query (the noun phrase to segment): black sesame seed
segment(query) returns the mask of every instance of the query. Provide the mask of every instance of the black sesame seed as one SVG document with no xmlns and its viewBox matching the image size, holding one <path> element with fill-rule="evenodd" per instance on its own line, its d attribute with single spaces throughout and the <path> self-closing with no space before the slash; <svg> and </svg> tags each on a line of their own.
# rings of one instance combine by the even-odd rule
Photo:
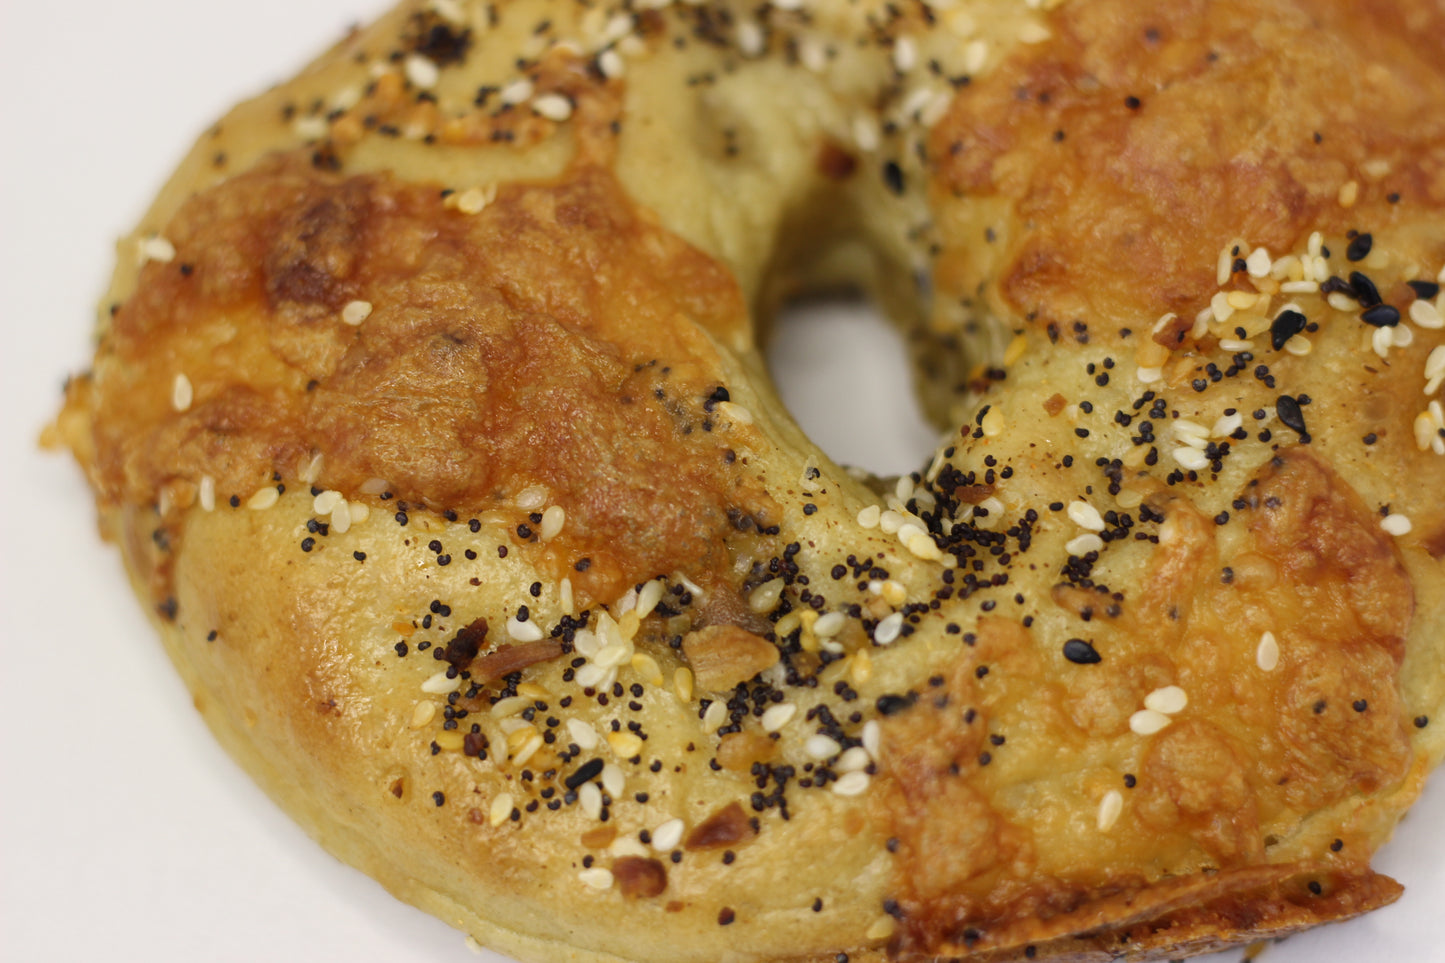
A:
<svg viewBox="0 0 1445 963">
<path fill-rule="evenodd" d="M 1373 239 L 1370 233 L 1361 233 L 1352 239 L 1347 248 L 1346 257 L 1349 262 L 1357 262 L 1368 256 L 1372 248 Z"/>
<path fill-rule="evenodd" d="M 1356 300 L 1365 308 L 1373 307 L 1382 303 L 1382 299 L 1374 282 L 1367 276 L 1360 272 L 1356 271 L 1349 274 L 1348 283 Z"/>
<path fill-rule="evenodd" d="M 1090 643 L 1082 639 L 1072 638 L 1063 645 L 1063 656 L 1072 663 L 1083 665 L 1100 663 L 1102 659 L 1100 655 Z"/>
<path fill-rule="evenodd" d="M 905 187 L 904 175 L 899 165 L 894 161 L 889 160 L 883 167 L 883 176 L 886 187 L 894 194 L 900 196 L 904 193 Z"/>
<path fill-rule="evenodd" d="M 1289 339 L 1304 330 L 1308 319 L 1300 312 L 1293 310 L 1285 310 L 1278 315 L 1271 324 L 1271 345 L 1276 350 L 1281 350 Z"/>
<path fill-rule="evenodd" d="M 445 794 L 441 791 L 437 791 L 432 794 L 432 797 L 437 808 L 445 804 Z"/>
<path fill-rule="evenodd" d="M 1294 397 L 1287 395 L 1282 395 L 1278 397 L 1276 409 L 1278 416 L 1283 424 L 1303 436 L 1307 434 L 1304 418 L 1298 402 Z"/>
<path fill-rule="evenodd" d="M 1361 314 L 1361 319 L 1366 323 L 1375 327 L 1394 327 L 1398 325 L 1401 317 L 1399 310 L 1392 305 L 1384 304 L 1379 304 L 1370 307 Z"/>
<path fill-rule="evenodd" d="M 1423 299 L 1433 299 L 1439 294 L 1440 286 L 1438 283 L 1429 281 L 1408 281 L 1408 286 L 1412 288 L 1418 298 Z"/>
</svg>

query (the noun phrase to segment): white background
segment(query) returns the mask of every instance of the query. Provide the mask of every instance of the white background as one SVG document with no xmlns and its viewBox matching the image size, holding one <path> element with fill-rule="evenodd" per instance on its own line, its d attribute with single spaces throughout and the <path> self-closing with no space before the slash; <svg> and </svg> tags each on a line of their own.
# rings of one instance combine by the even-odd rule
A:
<svg viewBox="0 0 1445 963">
<path fill-rule="evenodd" d="M 233 101 L 281 79 L 359 19 L 382 9 L 378 0 L 260 0 L 225 5 L 176 0 L 40 3 L 5 0 L 0 6 L 0 327 L 5 418 L 0 419 L 0 600 L 0 959 L 18 961 L 329 960 L 398 963 L 476 960 L 455 931 L 391 899 L 374 883 L 324 854 L 285 818 L 213 744 L 124 584 L 117 555 L 97 541 L 88 492 L 70 459 L 36 451 L 38 432 L 56 406 L 63 377 L 86 364 L 93 307 L 111 267 L 113 242 L 130 226 L 195 136 Z M 1445 789 L 1437 783 L 1376 862 L 1409 887 L 1403 902 L 1362 920 L 1313 932 L 1268 949 L 1266 963 L 1441 961 L 1445 892 Z M 820 422 L 830 392 L 843 392 L 847 371 L 896 348 L 874 323 L 855 316 L 825 338 L 806 339 L 807 319 L 786 324 L 776 363 L 789 371 L 790 400 L 804 423 L 834 456 L 885 471 L 909 470 L 929 446 L 927 431 L 883 432 L 892 448 L 856 447 L 871 432 Z M 830 354 L 802 358 L 802 341 L 824 344 Z M 903 380 L 901 360 L 890 377 Z"/>
</svg>

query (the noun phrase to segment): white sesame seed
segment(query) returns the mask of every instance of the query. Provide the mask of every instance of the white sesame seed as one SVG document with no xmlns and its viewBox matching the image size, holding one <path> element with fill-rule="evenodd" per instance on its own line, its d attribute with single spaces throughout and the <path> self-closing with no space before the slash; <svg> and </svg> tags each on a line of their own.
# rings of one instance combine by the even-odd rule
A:
<svg viewBox="0 0 1445 963">
<path fill-rule="evenodd" d="M 1407 326 L 1401 325 L 1383 329 L 1391 332 L 1391 343 L 1393 347 L 1400 348 L 1408 347 L 1413 343 L 1414 337 L 1413 329 Z"/>
<path fill-rule="evenodd" d="M 1139 367 L 1136 371 L 1136 378 L 1142 384 L 1151 384 L 1159 382 L 1162 378 L 1162 367 Z"/>
<path fill-rule="evenodd" d="M 833 611 L 819 617 L 813 626 L 813 633 L 820 638 L 827 638 L 836 635 L 846 624 L 846 617 L 842 612 Z"/>
<path fill-rule="evenodd" d="M 313 500 L 313 513 L 320 515 L 328 515 L 345 498 L 340 491 L 332 490 L 325 490 L 315 496 Z"/>
<path fill-rule="evenodd" d="M 831 792 L 841 796 L 858 796 L 868 788 L 870 781 L 869 775 L 865 772 L 859 770 L 846 773 L 831 784 Z"/>
<path fill-rule="evenodd" d="M 1301 357 L 1309 355 L 1313 349 L 1313 345 L 1311 341 L 1303 336 L 1298 334 L 1289 338 L 1284 345 L 1284 350 L 1288 353 L 1292 355 Z"/>
<path fill-rule="evenodd" d="M 1187 693 L 1180 687 L 1176 685 L 1170 685 L 1153 690 L 1144 699 L 1144 708 L 1167 715 L 1172 715 L 1181 711 L 1187 706 L 1188 700 Z"/>
<path fill-rule="evenodd" d="M 1436 428 L 1430 415 L 1428 411 L 1418 413 L 1413 423 L 1414 436 L 1418 450 L 1425 451 L 1431 446 L 1432 439 L 1436 437 Z"/>
<path fill-rule="evenodd" d="M 1268 276 L 1273 262 L 1266 248 L 1261 247 L 1253 250 L 1246 259 L 1246 268 L 1249 275 L 1255 278 L 1262 278 Z"/>
<path fill-rule="evenodd" d="M 1107 525 L 1098 510 L 1087 502 L 1076 501 L 1069 504 L 1067 510 L 1068 517 L 1078 526 L 1093 532 L 1103 532 Z"/>
<path fill-rule="evenodd" d="M 573 108 L 572 102 L 564 95 L 557 93 L 548 93 L 536 97 L 531 104 L 532 110 L 540 116 L 558 123 L 566 121 L 571 115 Z"/>
<path fill-rule="evenodd" d="M 1428 381 L 1435 382 L 1438 389 L 1438 380 L 1445 376 L 1445 343 L 1433 348 L 1424 366 L 1424 376 Z M 1425 394 L 1434 394 L 1434 388 L 1427 388 Z"/>
<path fill-rule="evenodd" d="M 1122 811 L 1123 801 L 1122 794 L 1117 790 L 1109 790 L 1102 799 L 1098 811 L 1096 824 L 1099 831 L 1107 831 L 1115 825 Z"/>
<path fill-rule="evenodd" d="M 540 531 L 540 535 L 543 540 L 549 540 L 560 533 L 564 525 L 566 516 L 563 508 L 557 505 L 553 505 L 544 510 Z"/>
<path fill-rule="evenodd" d="M 1177 463 L 1182 467 L 1189 470 L 1203 470 L 1208 468 L 1210 463 L 1204 452 L 1192 447 L 1186 446 L 1174 449 L 1171 453 Z"/>
<path fill-rule="evenodd" d="M 625 68 L 624 61 L 614 48 L 609 48 L 601 52 L 597 59 L 598 68 L 606 79 L 618 79 L 623 75 Z"/>
<path fill-rule="evenodd" d="M 1319 282 L 1314 280 L 1293 280 L 1280 283 L 1280 289 L 1281 293 L 1292 294 L 1301 294 L 1316 293 L 1319 289 Z"/>
<path fill-rule="evenodd" d="M 1172 429 L 1175 435 L 1182 441 L 1188 442 L 1192 439 L 1206 439 L 1209 435 L 1209 430 L 1206 426 L 1188 419 L 1176 419 L 1172 424 Z"/>
<path fill-rule="evenodd" d="M 634 650 L 630 642 L 623 640 L 605 645 L 594 657 L 595 664 L 604 669 L 610 669 L 621 665 L 626 662 L 630 662 Z"/>
<path fill-rule="evenodd" d="M 1104 550 L 1105 544 L 1099 535 L 1092 533 L 1086 533 L 1068 541 L 1065 546 L 1067 552 L 1072 556 L 1081 557 L 1091 552 L 1098 552 Z"/>
<path fill-rule="evenodd" d="M 548 497 L 548 491 L 546 487 L 541 485 L 532 485 L 522 490 L 517 496 L 515 502 L 517 507 L 525 511 L 531 511 L 541 507 L 545 504 Z"/>
<path fill-rule="evenodd" d="M 1227 415 L 1221 415 L 1216 421 L 1210 431 L 1211 437 L 1227 437 L 1243 426 L 1243 416 L 1237 412 Z"/>
<path fill-rule="evenodd" d="M 1002 411 L 997 405 L 990 408 L 980 421 L 979 426 L 985 437 L 999 437 L 1006 428 L 1006 418 Z"/>
<path fill-rule="evenodd" d="M 738 50 L 746 57 L 750 58 L 758 56 L 764 51 L 766 39 L 763 29 L 757 22 L 750 20 L 742 20 L 736 26 L 736 42 Z"/>
<path fill-rule="evenodd" d="M 827 66 L 828 52 L 826 44 L 819 36 L 805 35 L 798 39 L 797 44 L 798 59 L 806 69 L 814 73 L 822 73 Z"/>
<path fill-rule="evenodd" d="M 362 300 L 354 300 L 349 302 L 344 306 L 341 316 L 344 323 L 353 326 L 358 326 L 369 317 L 374 307 L 370 302 Z"/>
<path fill-rule="evenodd" d="M 933 539 L 928 533 L 920 531 L 910 535 L 904 544 L 911 554 L 925 561 L 935 561 L 941 559 L 943 554 Z"/>
<path fill-rule="evenodd" d="M 1433 302 L 1420 298 L 1412 302 L 1408 310 L 1408 316 L 1419 327 L 1432 330 L 1445 328 L 1445 318 Z"/>
<path fill-rule="evenodd" d="M 1130 729 L 1137 734 L 1146 736 L 1154 734 L 1167 727 L 1170 722 L 1169 716 L 1154 710 L 1145 708 L 1135 712 L 1130 718 Z"/>
<path fill-rule="evenodd" d="M 721 700 L 713 700 L 705 710 L 702 720 L 702 725 L 705 732 L 711 733 L 721 726 L 727 719 L 727 710 L 726 703 Z"/>
<path fill-rule="evenodd" d="M 330 514 L 330 530 L 336 534 L 344 534 L 350 529 L 352 522 L 352 503 L 342 499 L 335 505 Z"/>
<path fill-rule="evenodd" d="M 205 475 L 200 479 L 198 497 L 201 508 L 205 511 L 213 511 L 215 506 L 215 479 L 211 476 Z"/>
<path fill-rule="evenodd" d="M 512 795 L 507 792 L 502 792 L 493 798 L 489 808 L 489 822 L 492 828 L 496 828 L 508 820 L 514 807 L 514 801 Z"/>
<path fill-rule="evenodd" d="M 1018 32 L 1018 40 L 1022 43 L 1028 45 L 1038 44 L 1048 40 L 1052 35 L 1048 28 L 1041 22 L 1031 21 L 1022 25 Z"/>
<path fill-rule="evenodd" d="M 534 85 L 532 81 L 524 77 L 513 81 L 505 86 L 500 92 L 499 97 L 501 105 L 517 105 L 525 102 L 533 97 Z"/>
<path fill-rule="evenodd" d="M 600 776 L 601 785 L 605 792 L 614 799 L 619 799 L 626 790 L 626 776 L 622 769 L 615 764 L 610 762 L 605 764 Z"/>
<path fill-rule="evenodd" d="M 600 817 L 602 806 L 602 796 L 601 789 L 593 782 L 587 782 L 578 788 L 578 803 L 583 813 L 594 820 Z"/>
<path fill-rule="evenodd" d="M 917 62 L 917 47 L 912 37 L 902 36 L 897 38 L 894 44 L 892 60 L 895 69 L 899 74 L 907 73 L 915 67 Z"/>
<path fill-rule="evenodd" d="M 533 700 L 523 696 L 512 696 L 499 700 L 490 707 L 489 713 L 493 718 L 501 719 L 516 715 L 532 705 Z"/>
<path fill-rule="evenodd" d="M 1266 630 L 1262 635 L 1256 651 L 1256 662 L 1259 668 L 1264 671 L 1272 671 L 1277 667 L 1280 654 L 1278 643 L 1273 633 Z"/>
<path fill-rule="evenodd" d="M 178 412 L 185 412 L 190 408 L 194 395 L 192 384 L 187 376 L 183 373 L 177 373 L 173 381 L 171 399 L 173 408 Z"/>
<path fill-rule="evenodd" d="M 279 491 L 273 486 L 267 486 L 256 491 L 246 502 L 248 508 L 254 510 L 265 510 L 275 505 L 279 499 Z"/>
<path fill-rule="evenodd" d="M 636 608 L 639 619 L 645 618 L 652 613 L 663 597 L 664 583 L 656 578 L 645 584 L 639 594 Z"/>
<path fill-rule="evenodd" d="M 640 736 L 630 731 L 607 732 L 605 739 L 611 749 L 621 759 L 631 759 L 637 756 L 641 751 L 643 744 Z"/>
<path fill-rule="evenodd" d="M 772 0 L 772 5 L 775 9 L 783 11 L 794 11 L 802 9 L 804 5 L 804 0 Z"/>
<path fill-rule="evenodd" d="M 579 871 L 578 878 L 588 888 L 599 891 L 609 890 L 613 886 L 614 878 L 613 873 L 607 869 L 599 867 L 592 867 Z"/>
<path fill-rule="evenodd" d="M 854 140 L 860 150 L 866 152 L 871 152 L 879 148 L 881 137 L 880 130 L 872 117 L 868 115 L 860 115 L 855 117 L 852 123 L 852 132 Z"/>
<path fill-rule="evenodd" d="M 879 622 L 874 631 L 874 641 L 880 645 L 888 645 L 897 639 L 901 633 L 904 619 L 902 612 L 896 612 L 889 615 Z"/>
<path fill-rule="evenodd" d="M 151 235 L 139 240 L 137 248 L 139 259 L 142 265 L 149 261 L 168 263 L 174 259 L 176 252 L 174 245 L 167 239 L 158 235 Z"/>
<path fill-rule="evenodd" d="M 574 614 L 574 599 L 572 585 L 570 578 L 564 577 L 559 584 L 559 600 L 563 613 L 569 615 Z"/>
<path fill-rule="evenodd" d="M 761 725 L 765 732 L 778 732 L 789 723 L 796 714 L 797 705 L 789 703 L 779 703 L 770 706 L 764 713 L 761 719 Z"/>
<path fill-rule="evenodd" d="M 965 74 L 975 74 L 982 70 L 987 61 L 990 46 L 986 40 L 976 39 L 968 42 L 964 47 L 962 54 L 962 66 Z"/>
<path fill-rule="evenodd" d="M 763 614 L 771 611 L 778 606 L 784 586 L 783 579 L 771 579 L 752 590 L 748 598 L 748 606 L 754 613 Z"/>
<path fill-rule="evenodd" d="M 659 852 L 667 852 L 677 847 L 681 841 L 686 826 L 681 819 L 675 818 L 663 823 L 654 829 L 651 834 L 653 848 Z"/>
<path fill-rule="evenodd" d="M 442 694 L 451 692 L 458 688 L 461 682 L 460 675 L 447 678 L 447 669 L 434 674 L 424 681 L 421 686 L 422 691 L 432 694 Z"/>
<path fill-rule="evenodd" d="M 429 724 L 436 715 L 436 704 L 428 700 L 421 700 L 415 704 L 409 726 L 413 729 L 420 729 Z"/>
<path fill-rule="evenodd" d="M 834 766 L 835 771 L 842 773 L 865 770 L 873 761 L 867 750 L 861 746 L 854 746 L 844 751 Z"/>
<path fill-rule="evenodd" d="M 816 733 L 808 738 L 804 745 L 804 752 L 812 758 L 820 760 L 830 758 L 842 752 L 842 746 L 835 740 L 821 733 Z"/>
<path fill-rule="evenodd" d="M 529 620 L 524 622 L 518 621 L 514 615 L 506 621 L 506 630 L 509 637 L 518 642 L 528 642 L 537 641 L 543 638 L 543 632 L 536 622 Z"/>
<path fill-rule="evenodd" d="M 593 726 L 581 719 L 573 717 L 566 720 L 566 727 L 570 740 L 585 751 L 590 751 L 598 746 L 598 736 Z"/>
<path fill-rule="evenodd" d="M 1388 351 L 1393 345 L 1393 333 L 1389 327 L 1379 327 L 1374 330 L 1372 336 L 1372 347 L 1375 353 L 1383 359 L 1388 357 Z"/>
<path fill-rule="evenodd" d="M 390 485 L 386 480 L 378 478 L 370 478 L 359 487 L 360 494 L 373 495 L 379 495 L 389 491 Z M 308 478 L 303 472 L 302 481 L 309 483 L 314 482 L 319 476 L 319 472 Z M 313 460 L 319 464 L 320 457 L 319 453 Z"/>
<path fill-rule="evenodd" d="M 1397 513 L 1392 513 L 1381 520 L 1380 527 L 1387 533 L 1396 536 L 1402 536 L 1408 534 L 1413 528 L 1411 521 L 1407 516 Z"/>
<path fill-rule="evenodd" d="M 864 724 L 860 735 L 863 748 L 875 762 L 881 758 L 881 727 L 877 720 L 870 720 Z"/>
<path fill-rule="evenodd" d="M 404 63 L 404 71 L 407 81 L 416 87 L 425 90 L 432 88 L 439 79 L 440 72 L 436 63 L 428 58 L 419 54 L 413 53 L 407 57 Z"/>
</svg>

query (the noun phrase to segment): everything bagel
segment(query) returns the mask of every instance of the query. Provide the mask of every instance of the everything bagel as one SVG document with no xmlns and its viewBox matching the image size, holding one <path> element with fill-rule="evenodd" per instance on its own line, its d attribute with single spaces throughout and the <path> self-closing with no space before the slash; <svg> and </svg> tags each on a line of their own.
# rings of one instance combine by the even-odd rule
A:
<svg viewBox="0 0 1445 963">
<path fill-rule="evenodd" d="M 1374 10 L 1303 0 L 1293 5 L 958 4 L 407 5 L 348 38 L 292 82 L 240 107 L 204 136 L 138 229 L 107 300 L 94 369 L 71 383 L 59 428 L 93 481 L 101 513 L 207 722 L 254 777 L 333 852 L 490 946 L 528 960 L 1177 958 L 1366 912 L 1400 893 L 1368 864 L 1439 758 L 1445 609 L 1444 336 L 1445 77 L 1439 4 Z M 806 441 L 774 396 L 757 349 L 760 325 L 784 298 L 842 283 L 864 287 L 896 317 L 916 358 L 924 406 L 947 431 L 928 465 L 888 483 L 844 471 Z M 864 384 L 839 409 L 870 404 Z"/>
</svg>

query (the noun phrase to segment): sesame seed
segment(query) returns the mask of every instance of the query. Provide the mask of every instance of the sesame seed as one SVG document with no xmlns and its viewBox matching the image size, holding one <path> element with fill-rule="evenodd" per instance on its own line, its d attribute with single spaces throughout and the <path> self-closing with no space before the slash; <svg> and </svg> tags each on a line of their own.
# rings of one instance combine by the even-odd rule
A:
<svg viewBox="0 0 1445 963">
<path fill-rule="evenodd" d="M 571 115 L 573 108 L 571 100 L 563 94 L 555 93 L 548 93 L 536 97 L 531 103 L 532 110 L 540 116 L 558 123 L 566 121 Z"/>
<path fill-rule="evenodd" d="M 508 619 L 506 623 L 506 630 L 509 637 L 518 642 L 531 642 L 541 640 L 544 635 L 543 631 L 536 622 L 530 620 L 520 621 L 514 616 Z"/>
<path fill-rule="evenodd" d="M 186 412 L 191 406 L 194 394 L 192 385 L 188 377 L 182 373 L 177 373 L 173 382 L 171 399 L 173 408 L 178 412 Z"/>
<path fill-rule="evenodd" d="M 372 314 L 373 306 L 370 302 L 362 300 L 354 300 L 347 303 L 342 310 L 341 318 L 344 323 L 351 326 L 358 326 Z"/>
<path fill-rule="evenodd" d="M 422 691 L 432 694 L 444 694 L 458 689 L 462 681 L 459 675 L 454 674 L 452 678 L 448 678 L 449 669 L 435 673 L 421 684 Z"/>
<path fill-rule="evenodd" d="M 1398 537 L 1408 534 L 1413 528 L 1410 518 L 1402 514 L 1392 513 L 1381 520 L 1380 525 L 1381 529 L 1390 534 Z"/>
<path fill-rule="evenodd" d="M 660 852 L 667 852 L 677 847 L 683 836 L 685 825 L 681 819 L 675 818 L 663 823 L 651 832 L 653 850 Z"/>
<path fill-rule="evenodd" d="M 1187 695 L 1183 689 L 1175 685 L 1171 685 L 1154 690 L 1145 697 L 1144 704 L 1146 709 L 1166 715 L 1176 714 L 1186 707 L 1188 700 Z"/>
<path fill-rule="evenodd" d="M 407 81 L 416 87 L 425 90 L 432 88 L 438 82 L 440 74 L 439 68 L 435 62 L 419 54 L 413 53 L 407 57 L 404 63 L 404 71 Z"/>
<path fill-rule="evenodd" d="M 778 732 L 792 720 L 796 713 L 797 705 L 790 703 L 779 703 L 771 706 L 765 711 L 761 719 L 761 725 L 765 732 Z"/>
<path fill-rule="evenodd" d="M 1144 708 L 1132 714 L 1129 721 L 1130 728 L 1134 733 L 1145 736 L 1155 734 L 1170 724 L 1169 716 L 1152 709 Z"/>
<path fill-rule="evenodd" d="M 161 263 L 168 263 L 176 257 L 176 251 L 174 245 L 167 239 L 158 235 L 150 235 L 140 240 L 137 247 L 139 259 L 142 265 L 149 261 L 155 261 Z"/>
<path fill-rule="evenodd" d="M 614 876 L 610 870 L 599 867 L 592 867 L 579 871 L 578 878 L 588 888 L 599 891 L 609 890 L 613 886 Z"/>
<path fill-rule="evenodd" d="M 561 506 L 553 505 L 544 510 L 540 530 L 540 535 L 543 540 L 549 540 L 560 533 L 565 523 L 566 515 L 565 511 Z"/>
<path fill-rule="evenodd" d="M 489 807 L 489 823 L 492 828 L 496 828 L 502 825 L 509 819 L 514 807 L 513 796 L 507 792 L 502 792 L 493 798 Z"/>
<path fill-rule="evenodd" d="M 894 612 L 879 622 L 874 631 L 873 638 L 878 645 L 888 645 L 897 639 L 901 633 L 904 621 L 903 612 Z"/>
<path fill-rule="evenodd" d="M 1256 651 L 1256 662 L 1259 668 L 1264 671 L 1272 671 L 1277 667 L 1280 654 L 1278 643 L 1273 633 L 1266 630 L 1262 635 Z"/>
<path fill-rule="evenodd" d="M 1081 557 L 1093 552 L 1098 552 L 1103 550 L 1105 543 L 1099 535 L 1091 533 L 1078 536 L 1067 542 L 1065 546 L 1067 552 L 1072 556 Z"/>
<path fill-rule="evenodd" d="M 260 489 L 251 495 L 245 504 L 250 510 L 262 510 L 270 508 L 278 502 L 280 493 L 275 486 L 268 486 Z"/>
<path fill-rule="evenodd" d="M 1104 832 L 1112 828 L 1117 821 L 1122 811 L 1123 797 L 1119 791 L 1111 789 L 1104 796 L 1100 803 L 1096 824 L 1099 831 Z"/>
<path fill-rule="evenodd" d="M 1085 502 L 1077 501 L 1069 503 L 1067 511 L 1068 516 L 1075 524 L 1092 532 L 1103 532 L 1107 526 L 1097 508 Z"/>
<path fill-rule="evenodd" d="M 831 784 L 831 792 L 841 796 L 856 796 L 866 791 L 871 780 L 869 775 L 861 770 L 855 770 L 844 774 Z"/>
<path fill-rule="evenodd" d="M 760 585 L 749 594 L 748 605 L 753 612 L 759 614 L 770 612 L 778 606 L 785 583 L 782 579 L 773 579 Z"/>
</svg>

